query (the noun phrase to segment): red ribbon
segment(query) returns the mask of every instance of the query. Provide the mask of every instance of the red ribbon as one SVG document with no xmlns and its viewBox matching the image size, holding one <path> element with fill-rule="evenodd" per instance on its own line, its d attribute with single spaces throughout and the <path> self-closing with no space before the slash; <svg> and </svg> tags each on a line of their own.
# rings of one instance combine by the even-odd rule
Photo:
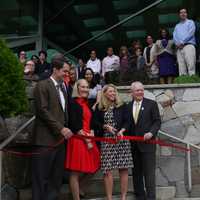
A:
<svg viewBox="0 0 200 200">
<path fill-rule="evenodd" d="M 153 139 L 145 141 L 143 136 L 116 136 L 115 138 L 103 137 L 84 136 L 82 135 L 74 135 L 75 138 L 83 140 L 84 139 L 90 139 L 96 142 L 104 142 L 113 144 L 117 144 L 118 142 L 126 140 L 127 141 L 139 142 L 141 143 L 158 145 L 168 147 L 174 148 L 178 150 L 186 152 L 191 151 L 191 149 L 183 147 L 184 146 L 177 145 L 173 143 L 166 142 L 165 140 L 157 139 Z M 64 138 L 55 144 L 45 148 L 44 150 L 35 152 L 26 152 L 14 151 L 7 149 L 5 149 L 1 150 L 1 151 L 19 156 L 30 157 L 28 156 L 39 155 L 49 152 L 57 146 L 63 143 L 64 143 Z"/>
<path fill-rule="evenodd" d="M 191 149 L 184 147 L 182 147 L 182 146 L 167 142 L 164 140 L 159 139 L 155 139 L 147 140 L 145 141 L 143 136 L 117 136 L 114 138 L 98 137 L 86 136 L 76 135 L 72 137 L 74 137 L 82 139 L 85 138 L 100 142 L 107 142 L 113 144 L 115 144 L 119 142 L 124 140 L 129 141 L 138 142 L 147 144 L 151 144 L 168 147 L 175 148 L 182 151 L 191 151 Z"/>
</svg>

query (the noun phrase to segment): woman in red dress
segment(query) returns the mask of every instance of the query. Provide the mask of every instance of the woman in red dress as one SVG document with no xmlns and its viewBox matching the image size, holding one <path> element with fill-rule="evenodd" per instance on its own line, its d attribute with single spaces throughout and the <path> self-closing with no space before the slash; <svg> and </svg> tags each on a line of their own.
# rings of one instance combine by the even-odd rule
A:
<svg viewBox="0 0 200 200">
<path fill-rule="evenodd" d="M 80 189 L 79 184 L 79 177 L 81 173 L 91 174 L 96 172 L 100 166 L 100 154 L 97 146 L 95 142 L 89 139 L 81 139 L 74 136 L 69 139 L 67 143 L 67 150 L 66 157 L 65 168 L 71 171 L 70 176 L 70 186 L 72 191 L 73 199 L 75 200 L 79 200 Z M 93 127 L 93 121 L 92 112 L 88 105 L 87 99 L 89 92 L 89 86 L 86 80 L 82 79 L 77 81 L 74 87 L 72 95 L 73 98 L 70 107 L 69 125 L 71 130 L 79 135 L 88 136 L 94 136 Z"/>
</svg>

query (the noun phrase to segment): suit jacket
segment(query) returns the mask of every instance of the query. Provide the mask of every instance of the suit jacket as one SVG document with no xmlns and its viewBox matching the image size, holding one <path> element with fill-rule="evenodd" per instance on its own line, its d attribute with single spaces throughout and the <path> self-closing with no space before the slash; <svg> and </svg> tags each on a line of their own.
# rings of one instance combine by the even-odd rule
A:
<svg viewBox="0 0 200 200">
<path fill-rule="evenodd" d="M 138 118 L 137 124 L 135 124 L 135 122 L 133 118 L 133 105 L 134 101 L 130 102 L 127 106 L 127 113 L 128 125 L 129 135 L 142 136 L 144 136 L 144 134 L 150 132 L 153 134 L 153 138 L 155 138 L 159 129 L 160 129 L 161 123 L 161 121 L 158 106 L 156 102 L 152 100 L 144 98 L 141 105 Z M 156 149 L 156 145 L 151 144 L 139 143 L 133 143 L 133 148 L 135 144 L 136 145 L 137 145 L 140 151 L 143 152 L 154 152 Z"/>
<path fill-rule="evenodd" d="M 35 89 L 34 92 L 35 103 L 36 113 L 36 118 L 34 127 L 33 138 L 33 144 L 38 145 L 45 146 L 49 146 L 55 144 L 63 137 L 60 132 L 62 128 L 67 127 L 68 125 L 68 107 L 67 94 L 64 90 L 63 92 L 65 99 L 65 104 L 66 102 L 65 108 L 66 108 L 64 113 L 57 90 L 52 80 L 51 79 L 47 79 L 42 81 L 41 81 L 37 84 Z"/>
<path fill-rule="evenodd" d="M 129 124 L 127 122 L 126 113 L 126 109 L 125 105 L 123 105 L 117 108 L 114 108 L 113 112 L 114 116 L 114 120 L 116 124 L 116 128 L 119 132 L 121 128 L 123 128 L 127 129 Z M 105 111 L 100 111 L 98 108 L 98 104 L 96 107 L 94 120 L 95 126 L 95 132 L 98 136 L 102 137 L 104 132 L 103 128 L 104 122 L 104 117 Z"/>
</svg>

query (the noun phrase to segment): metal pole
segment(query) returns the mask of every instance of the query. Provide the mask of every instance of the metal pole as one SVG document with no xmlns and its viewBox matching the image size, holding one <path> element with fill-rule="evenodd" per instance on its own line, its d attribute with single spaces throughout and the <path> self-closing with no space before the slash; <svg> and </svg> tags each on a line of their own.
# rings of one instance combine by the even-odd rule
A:
<svg viewBox="0 0 200 200">
<path fill-rule="evenodd" d="M 106 29 L 102 32 L 85 41 L 81 43 L 75 47 L 66 52 L 65 54 L 68 54 L 83 46 L 96 39 L 100 37 L 106 33 L 121 25 L 125 23 L 131 19 L 141 14 L 155 6 L 156 6 L 162 2 L 166 0 L 159 0 L 155 2 L 141 10 L 133 14 L 116 24 Z"/>
<path fill-rule="evenodd" d="M 187 159 L 188 173 L 188 188 L 189 194 L 192 190 L 192 185 L 191 170 L 191 152 L 189 151 L 187 151 Z M 187 148 L 189 149 L 190 148 L 190 144 L 187 143 Z"/>
<path fill-rule="evenodd" d="M 1 150 L 11 142 L 17 135 L 29 125 L 35 120 L 35 116 L 34 116 L 30 119 L 24 124 L 13 134 L 0 144 L 0 150 Z"/>
<path fill-rule="evenodd" d="M 159 131 L 160 134 L 168 137 L 175 140 L 185 144 L 188 144 L 192 147 L 196 149 L 200 150 L 200 147 L 198 146 L 183 140 L 172 135 L 166 133 L 160 130 Z"/>
<path fill-rule="evenodd" d="M 38 0 L 39 7 L 38 18 L 38 32 L 39 38 L 37 42 L 36 40 L 36 50 L 39 51 L 43 48 L 43 22 L 44 18 L 43 20 L 44 14 L 43 16 L 44 11 L 43 0 Z"/>
</svg>

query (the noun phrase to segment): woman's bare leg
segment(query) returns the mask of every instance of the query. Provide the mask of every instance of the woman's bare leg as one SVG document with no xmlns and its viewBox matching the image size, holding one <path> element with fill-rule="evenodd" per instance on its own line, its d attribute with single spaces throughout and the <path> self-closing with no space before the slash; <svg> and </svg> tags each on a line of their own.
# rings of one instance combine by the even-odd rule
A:
<svg viewBox="0 0 200 200">
<path fill-rule="evenodd" d="M 121 190 L 121 200 L 126 200 L 126 197 L 128 189 L 128 169 L 119 169 L 120 182 Z"/>
<path fill-rule="evenodd" d="M 73 198 L 73 200 L 80 200 L 79 191 L 79 173 L 77 172 L 72 172 L 70 175 L 70 186 Z"/>
<path fill-rule="evenodd" d="M 112 200 L 112 196 L 113 184 L 113 176 L 111 171 L 108 171 L 104 176 L 104 183 L 106 192 L 107 200 Z"/>
</svg>

